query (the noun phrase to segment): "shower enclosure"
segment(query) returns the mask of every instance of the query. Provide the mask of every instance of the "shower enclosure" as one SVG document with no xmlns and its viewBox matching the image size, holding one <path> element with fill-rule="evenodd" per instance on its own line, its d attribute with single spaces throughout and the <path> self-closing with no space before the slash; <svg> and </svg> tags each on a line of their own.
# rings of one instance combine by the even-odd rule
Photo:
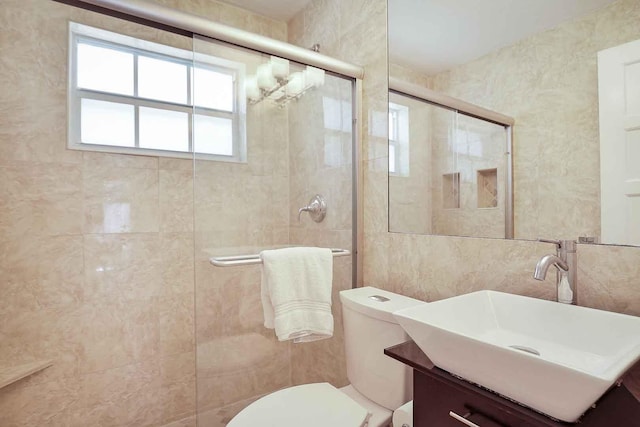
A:
<svg viewBox="0 0 640 427">
<path fill-rule="evenodd" d="M 0 425 L 57 425 L 224 426 L 241 408 L 262 395 L 286 386 L 315 381 L 346 385 L 339 291 L 355 286 L 357 157 L 356 96 L 362 70 L 308 50 L 230 28 L 153 3 L 112 0 L 64 1 L 31 0 L 4 4 L 3 31 L 11 31 L 15 49 L 6 49 L 2 68 L 2 161 L 0 168 L 4 180 L 1 246 L 4 281 L 0 309 L 0 369 L 46 360 L 53 365 L 27 379 L 0 389 Z M 259 264 L 216 266 L 211 258 L 258 254 L 263 249 L 301 245 L 335 248 L 342 256 L 334 258 L 333 292 L 335 331 L 332 339 L 302 344 L 280 342 L 262 324 Z M 318 193 L 327 203 L 326 217 L 319 223 L 300 211 Z M 180 2 L 182 7 L 197 9 L 199 2 Z"/>
<path fill-rule="evenodd" d="M 198 37 L 194 41 L 195 58 L 213 56 L 241 64 L 245 85 L 240 107 L 246 124 L 244 138 L 247 149 L 246 163 L 216 162 L 196 158 L 194 163 L 195 301 L 197 401 L 199 426 L 216 426 L 226 423 L 236 412 L 261 395 L 288 386 L 314 381 L 346 382 L 339 305 L 335 304 L 333 312 L 337 319 L 334 339 L 301 345 L 278 342 L 272 330 L 264 329 L 260 296 L 260 265 L 253 263 L 211 263 L 227 257 L 257 255 L 261 250 L 286 246 L 319 246 L 353 251 L 353 231 L 353 81 L 312 67 Z M 352 263 L 350 257 L 335 257 L 334 262 L 334 298 L 338 291 L 352 287 Z M 307 214 L 298 212 L 316 194 L 322 195 L 327 204 L 326 218 L 317 223 Z"/>
<path fill-rule="evenodd" d="M 514 122 L 512 118 L 421 87 L 391 78 L 390 82 L 389 103 L 389 226 L 390 232 L 500 238 L 513 238 L 513 183 L 511 128 Z"/>
</svg>

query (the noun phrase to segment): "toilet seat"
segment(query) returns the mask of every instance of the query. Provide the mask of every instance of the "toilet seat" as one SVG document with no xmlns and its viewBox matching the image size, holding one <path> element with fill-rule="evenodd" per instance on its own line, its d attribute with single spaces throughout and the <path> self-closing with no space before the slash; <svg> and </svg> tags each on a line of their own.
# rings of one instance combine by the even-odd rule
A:
<svg viewBox="0 0 640 427">
<path fill-rule="evenodd" d="M 325 427 L 329 426 L 352 427 L 360 427 L 365 426 L 369 415 L 367 410 L 343 393 L 328 383 L 312 383 L 283 389 L 261 398 L 245 408 L 228 423 L 226 427 L 251 427 L 255 426 L 270 427 Z"/>
</svg>

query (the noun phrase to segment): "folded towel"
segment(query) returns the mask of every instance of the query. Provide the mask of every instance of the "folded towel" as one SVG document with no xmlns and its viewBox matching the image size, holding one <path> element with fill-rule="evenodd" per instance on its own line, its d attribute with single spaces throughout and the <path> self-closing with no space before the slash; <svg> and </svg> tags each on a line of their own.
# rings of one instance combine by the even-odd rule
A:
<svg viewBox="0 0 640 427">
<path fill-rule="evenodd" d="M 274 329 L 279 341 L 292 340 L 296 343 L 313 341 L 331 337 L 333 333 L 333 318 L 331 310 L 331 297 L 333 261 L 331 250 L 326 248 L 300 247 L 261 251 L 260 255 L 263 262 L 262 271 L 261 296 L 265 320 L 265 327 Z"/>
</svg>

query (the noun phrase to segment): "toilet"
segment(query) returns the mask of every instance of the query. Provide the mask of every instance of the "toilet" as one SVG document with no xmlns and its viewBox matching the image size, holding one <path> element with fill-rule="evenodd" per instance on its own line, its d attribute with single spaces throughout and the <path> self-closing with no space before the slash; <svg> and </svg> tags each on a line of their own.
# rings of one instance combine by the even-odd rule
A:
<svg viewBox="0 0 640 427">
<path fill-rule="evenodd" d="M 338 389 L 327 383 L 304 384 L 280 390 L 263 397 L 246 407 L 228 423 L 227 427 L 250 427 L 254 426 L 273 427 L 325 427 L 329 426 L 344 427 L 385 427 L 390 425 L 393 411 L 412 399 L 412 374 L 410 368 L 383 354 L 384 348 L 407 341 L 408 337 L 392 316 L 394 311 L 426 303 L 425 302 L 372 287 L 363 287 L 341 291 L 340 298 L 342 305 L 347 373 L 350 385 Z"/>
</svg>

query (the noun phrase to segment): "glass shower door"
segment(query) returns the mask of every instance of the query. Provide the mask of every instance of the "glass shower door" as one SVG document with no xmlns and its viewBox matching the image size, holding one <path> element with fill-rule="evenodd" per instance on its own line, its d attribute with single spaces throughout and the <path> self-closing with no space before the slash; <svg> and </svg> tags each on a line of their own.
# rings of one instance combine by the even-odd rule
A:
<svg viewBox="0 0 640 427">
<path fill-rule="evenodd" d="M 335 333 L 333 338 L 315 343 L 294 345 L 278 341 L 272 330 L 264 328 L 260 291 L 260 264 L 235 265 L 228 267 L 213 266 L 211 257 L 259 254 L 260 250 L 299 245 L 352 249 L 352 145 L 352 81 L 279 58 L 203 38 L 194 38 L 194 109 L 192 127 L 195 147 L 194 172 L 195 293 L 197 416 L 199 426 L 224 426 L 238 412 L 260 396 L 288 386 L 313 381 L 329 381 L 337 385 L 346 384 L 339 305 L 334 304 Z M 339 290 L 352 287 L 351 257 L 334 258 L 334 303 Z M 322 194 L 328 202 L 328 212 L 324 221 L 317 223 L 303 214 L 298 223 L 298 209 L 306 205 L 315 194 Z"/>
</svg>

